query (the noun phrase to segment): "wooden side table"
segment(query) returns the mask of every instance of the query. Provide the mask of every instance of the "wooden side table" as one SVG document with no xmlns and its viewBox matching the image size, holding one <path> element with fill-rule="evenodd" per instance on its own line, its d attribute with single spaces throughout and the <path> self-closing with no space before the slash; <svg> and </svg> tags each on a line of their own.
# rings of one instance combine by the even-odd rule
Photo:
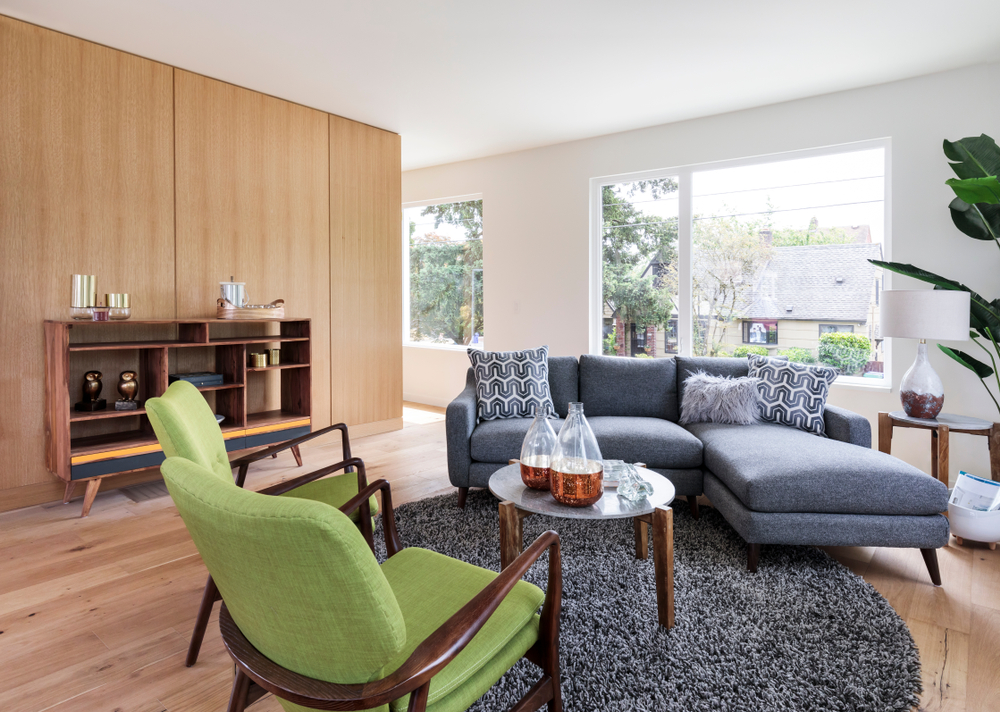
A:
<svg viewBox="0 0 1000 712">
<path fill-rule="evenodd" d="M 990 458 L 991 480 L 1000 480 L 1000 424 L 981 419 L 944 413 L 939 414 L 938 419 L 923 419 L 910 417 L 904 411 L 878 412 L 878 450 L 890 455 L 892 435 L 895 427 L 931 430 L 931 475 L 948 486 L 949 476 L 949 434 L 954 432 L 986 436 Z"/>
</svg>

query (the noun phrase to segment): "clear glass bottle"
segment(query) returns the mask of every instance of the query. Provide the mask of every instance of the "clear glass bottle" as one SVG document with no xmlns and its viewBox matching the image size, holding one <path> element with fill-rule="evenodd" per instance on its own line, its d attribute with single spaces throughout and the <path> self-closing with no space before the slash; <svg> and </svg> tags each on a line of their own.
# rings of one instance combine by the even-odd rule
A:
<svg viewBox="0 0 1000 712">
<path fill-rule="evenodd" d="M 551 411 L 549 405 L 545 404 L 536 410 L 536 416 L 524 439 L 520 456 L 520 470 L 523 483 L 530 488 L 542 490 L 550 490 L 550 468 L 553 451 L 556 445 L 556 435 L 549 421 Z"/>
<path fill-rule="evenodd" d="M 603 461 L 597 441 L 584 415 L 582 403 L 570 403 L 568 416 L 559 433 L 550 468 L 551 493 L 556 501 L 570 506 L 583 507 L 595 504 L 603 495 Z"/>
</svg>

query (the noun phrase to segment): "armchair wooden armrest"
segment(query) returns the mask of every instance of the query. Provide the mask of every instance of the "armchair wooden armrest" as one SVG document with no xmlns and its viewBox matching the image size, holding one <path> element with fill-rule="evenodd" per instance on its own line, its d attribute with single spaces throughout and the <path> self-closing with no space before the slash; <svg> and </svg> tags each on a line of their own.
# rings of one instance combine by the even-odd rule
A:
<svg viewBox="0 0 1000 712">
<path fill-rule="evenodd" d="M 358 471 L 358 487 L 359 491 L 367 486 L 364 464 L 360 458 L 350 458 L 289 480 L 258 491 L 263 494 L 274 495 L 283 494 L 305 484 L 316 480 L 340 470 L 350 473 L 352 468 L 357 467 Z"/>
<path fill-rule="evenodd" d="M 224 603 L 220 616 L 220 627 L 226 647 L 242 674 L 277 696 L 303 706 L 326 710 L 362 710 L 380 706 L 411 693 L 409 712 L 422 712 L 425 708 L 431 679 L 463 650 L 485 624 L 524 574 L 546 550 L 550 551 L 548 585 L 541 616 L 539 648 L 547 649 L 546 677 L 528 693 L 532 701 L 543 703 L 559 693 L 549 688 L 558 688 L 557 646 L 562 587 L 559 536 L 553 530 L 542 534 L 509 566 L 469 602 L 420 644 L 400 667 L 386 678 L 362 684 L 336 684 L 310 678 L 285 669 L 264 656 L 245 638 L 231 617 Z"/>
<path fill-rule="evenodd" d="M 384 534 L 387 552 L 389 558 L 403 549 L 396 528 L 392 504 L 390 483 L 384 479 L 379 479 L 370 484 L 349 501 L 340 507 L 340 511 L 348 515 L 359 509 L 361 518 L 370 520 L 369 503 L 370 497 L 377 491 L 382 490 L 381 509 L 382 513 Z M 369 545 L 373 548 L 373 541 L 369 540 Z"/>
<path fill-rule="evenodd" d="M 350 445 L 347 424 L 339 423 L 321 429 L 299 437 L 263 449 L 230 461 L 231 468 L 239 468 L 236 480 L 238 486 L 243 487 L 249 466 L 254 463 L 290 448 L 295 447 L 303 443 L 336 430 L 340 430 L 342 434 L 342 454 L 345 461 L 351 459 Z"/>
</svg>

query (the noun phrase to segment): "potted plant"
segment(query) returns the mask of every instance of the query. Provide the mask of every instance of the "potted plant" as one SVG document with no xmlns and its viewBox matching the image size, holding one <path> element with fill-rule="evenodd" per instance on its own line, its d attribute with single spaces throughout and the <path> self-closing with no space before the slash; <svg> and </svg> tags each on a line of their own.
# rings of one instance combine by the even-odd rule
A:
<svg viewBox="0 0 1000 712">
<path fill-rule="evenodd" d="M 949 205 L 953 222 L 958 229 L 971 238 L 984 241 L 993 241 L 1000 249 L 1000 148 L 992 138 L 984 134 L 977 137 L 969 137 L 953 142 L 943 141 L 944 152 L 956 177 L 946 181 L 957 196 Z M 958 290 L 969 292 L 971 301 L 970 310 L 971 338 L 989 357 L 990 365 L 965 352 L 938 344 L 944 353 L 974 373 L 981 380 L 999 412 L 1000 405 L 987 379 L 994 378 L 1000 391 L 1000 375 L 997 368 L 997 360 L 1000 356 L 1000 298 L 990 301 L 961 283 L 909 264 L 873 260 L 869 260 L 872 264 L 934 285 L 935 289 Z"/>
</svg>

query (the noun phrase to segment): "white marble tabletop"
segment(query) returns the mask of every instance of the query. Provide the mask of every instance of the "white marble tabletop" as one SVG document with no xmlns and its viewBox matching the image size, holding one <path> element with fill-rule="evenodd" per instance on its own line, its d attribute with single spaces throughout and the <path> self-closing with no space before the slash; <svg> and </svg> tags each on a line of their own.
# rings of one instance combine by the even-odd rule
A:
<svg viewBox="0 0 1000 712">
<path fill-rule="evenodd" d="M 533 513 L 567 518 L 590 519 L 605 519 L 635 517 L 652 513 L 657 506 L 668 505 L 675 497 L 675 488 L 669 480 L 661 475 L 645 468 L 637 468 L 641 477 L 653 485 L 654 493 L 636 503 L 618 496 L 616 489 L 605 486 L 602 498 L 596 504 L 586 507 L 572 507 L 556 502 L 549 491 L 531 489 L 526 487 L 521 480 L 519 463 L 503 467 L 492 475 L 489 482 L 489 490 L 501 500 L 511 501 L 517 508 Z"/>
<path fill-rule="evenodd" d="M 894 420 L 930 427 L 941 425 L 947 425 L 950 430 L 958 431 L 965 430 L 986 430 L 991 429 L 993 422 L 977 418 L 945 413 L 940 413 L 936 419 L 917 418 L 909 416 L 903 411 L 892 411 L 888 415 Z"/>
</svg>

